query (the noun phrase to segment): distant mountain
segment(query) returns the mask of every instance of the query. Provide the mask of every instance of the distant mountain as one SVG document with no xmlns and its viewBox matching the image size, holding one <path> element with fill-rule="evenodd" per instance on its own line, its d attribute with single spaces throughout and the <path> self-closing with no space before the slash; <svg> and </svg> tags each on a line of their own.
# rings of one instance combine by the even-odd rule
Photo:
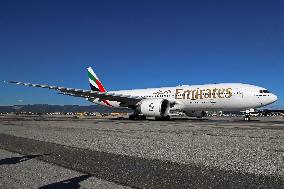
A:
<svg viewBox="0 0 284 189">
<path fill-rule="evenodd" d="M 33 105 L 24 105 L 4 106 L 0 106 L 0 112 L 9 112 L 7 113 L 16 112 L 23 112 L 42 113 L 47 113 L 60 112 L 64 113 L 73 112 L 98 112 L 103 113 L 122 112 L 132 112 L 131 110 L 124 108 L 126 109 L 116 108 L 111 108 L 103 106 L 95 105 L 86 106 L 72 105 L 62 105 L 64 106 L 58 105 L 39 104 L 35 104 Z"/>
</svg>

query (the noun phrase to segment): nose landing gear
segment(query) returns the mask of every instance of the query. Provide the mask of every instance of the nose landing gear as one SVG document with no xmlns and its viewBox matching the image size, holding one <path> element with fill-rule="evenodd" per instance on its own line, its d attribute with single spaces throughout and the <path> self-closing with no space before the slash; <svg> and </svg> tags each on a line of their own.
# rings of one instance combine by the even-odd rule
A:
<svg viewBox="0 0 284 189">
<path fill-rule="evenodd" d="M 244 121 L 251 121 L 250 115 L 245 115 L 244 117 Z"/>
<path fill-rule="evenodd" d="M 250 113 L 251 111 L 250 110 L 246 110 L 244 117 L 244 121 L 251 121 Z"/>
</svg>

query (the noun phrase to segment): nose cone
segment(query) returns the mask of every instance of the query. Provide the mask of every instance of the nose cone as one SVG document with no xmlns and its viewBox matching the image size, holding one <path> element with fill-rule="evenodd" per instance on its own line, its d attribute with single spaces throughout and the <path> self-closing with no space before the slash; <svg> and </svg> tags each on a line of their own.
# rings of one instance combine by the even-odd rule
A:
<svg viewBox="0 0 284 189">
<path fill-rule="evenodd" d="M 269 104 L 271 104 L 277 101 L 278 99 L 276 95 L 275 94 L 271 94 L 270 98 L 269 99 Z"/>
<path fill-rule="evenodd" d="M 261 105 L 264 106 L 269 105 L 277 101 L 278 99 L 278 97 L 276 95 L 272 94 L 268 97 L 270 98 L 263 98 L 261 102 Z"/>
<path fill-rule="evenodd" d="M 272 94 L 272 103 L 278 100 L 278 97 L 276 95 Z"/>
</svg>

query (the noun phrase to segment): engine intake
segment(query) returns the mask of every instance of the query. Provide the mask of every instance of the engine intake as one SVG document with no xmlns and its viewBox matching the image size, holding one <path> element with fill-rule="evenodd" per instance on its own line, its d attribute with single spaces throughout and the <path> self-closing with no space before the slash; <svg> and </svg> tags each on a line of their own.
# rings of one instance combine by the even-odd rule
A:
<svg viewBox="0 0 284 189">
<path fill-rule="evenodd" d="M 169 114 L 170 104 L 168 100 L 164 99 L 144 99 L 137 108 L 139 112 L 145 116 L 150 117 L 164 117 L 168 115 Z"/>
</svg>

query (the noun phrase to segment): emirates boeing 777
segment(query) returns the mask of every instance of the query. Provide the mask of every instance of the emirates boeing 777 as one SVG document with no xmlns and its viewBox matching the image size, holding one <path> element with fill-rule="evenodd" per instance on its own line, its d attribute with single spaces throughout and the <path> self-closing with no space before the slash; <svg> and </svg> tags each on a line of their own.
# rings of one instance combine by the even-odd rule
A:
<svg viewBox="0 0 284 189">
<path fill-rule="evenodd" d="M 277 96 L 273 94 L 264 88 L 252 85 L 239 83 L 223 83 L 215 84 L 193 85 L 182 85 L 174 87 L 168 87 L 112 91 L 107 91 L 91 67 L 87 68 L 90 86 L 91 90 L 87 90 L 63 87 L 28 83 L 13 81 L 7 81 L 10 83 L 27 86 L 51 89 L 58 91 L 63 95 L 67 95 L 71 96 L 84 98 L 91 102 L 101 105 L 112 107 L 118 107 L 129 108 L 135 111 L 133 114 L 128 117 L 131 119 L 146 119 L 146 117 L 154 117 L 157 119 L 169 119 L 174 112 L 182 112 L 191 117 L 203 117 L 206 115 L 205 111 L 244 111 L 261 107 L 268 105 L 277 101 Z"/>
</svg>

